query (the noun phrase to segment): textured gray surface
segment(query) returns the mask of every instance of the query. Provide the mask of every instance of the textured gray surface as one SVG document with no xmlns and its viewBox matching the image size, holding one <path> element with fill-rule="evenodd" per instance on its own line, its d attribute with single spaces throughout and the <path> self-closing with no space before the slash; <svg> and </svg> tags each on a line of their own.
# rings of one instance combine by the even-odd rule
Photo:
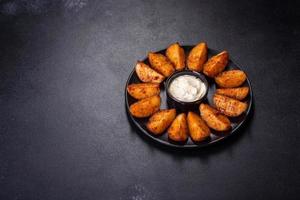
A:
<svg viewBox="0 0 300 200">
<path fill-rule="evenodd" d="M 132 199 L 139 200 L 162 199 L 294 199 L 299 198 L 299 95 L 299 3 L 292 2 L 230 1 L 146 1 L 36 0 L 2 1 L 0 3 L 0 140 L 0 199 Z M 205 40 L 212 49 L 228 49 L 230 54 L 245 70 L 252 82 L 255 104 L 253 116 L 241 133 L 222 144 L 196 152 L 180 152 L 163 149 L 140 137 L 130 125 L 127 119 L 124 103 L 124 85 L 136 61 L 145 57 L 148 51 L 159 50 L 176 41 L 185 44 L 193 44 Z"/>
</svg>

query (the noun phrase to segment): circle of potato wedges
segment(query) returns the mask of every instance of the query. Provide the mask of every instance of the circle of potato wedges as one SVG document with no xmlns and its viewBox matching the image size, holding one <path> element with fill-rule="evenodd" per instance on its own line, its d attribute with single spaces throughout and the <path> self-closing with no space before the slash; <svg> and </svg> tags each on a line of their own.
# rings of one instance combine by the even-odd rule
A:
<svg viewBox="0 0 300 200">
<path fill-rule="evenodd" d="M 166 49 L 156 52 L 149 52 L 146 59 L 137 62 L 127 81 L 125 89 L 125 102 L 128 116 L 132 124 L 136 126 L 141 134 L 145 135 L 154 141 L 167 146 L 190 149 L 205 147 L 217 143 L 234 134 L 246 120 L 250 113 L 253 95 L 250 81 L 245 73 L 236 62 L 234 62 L 227 51 L 218 51 L 208 48 L 206 43 L 202 42 L 193 46 L 182 46 L 178 43 L 173 43 Z M 168 108 L 164 85 L 164 81 L 175 72 L 181 70 L 190 70 L 199 72 L 205 75 L 209 83 L 208 94 L 206 100 L 201 104 L 197 110 L 192 110 L 186 113 L 180 113 L 174 108 Z"/>
</svg>

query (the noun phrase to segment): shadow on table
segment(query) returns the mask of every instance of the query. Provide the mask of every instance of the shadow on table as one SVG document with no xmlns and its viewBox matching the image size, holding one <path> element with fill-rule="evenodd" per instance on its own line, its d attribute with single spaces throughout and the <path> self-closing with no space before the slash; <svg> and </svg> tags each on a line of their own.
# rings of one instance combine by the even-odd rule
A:
<svg viewBox="0 0 300 200">
<path fill-rule="evenodd" d="M 244 123 L 242 125 L 237 132 L 229 137 L 227 137 L 223 140 L 208 146 L 196 149 L 179 149 L 175 147 L 167 146 L 164 145 L 152 140 L 136 127 L 134 123 L 129 116 L 128 111 L 127 114 L 127 118 L 130 124 L 131 124 L 131 128 L 132 132 L 137 132 L 140 137 L 146 142 L 150 145 L 156 147 L 156 148 L 164 153 L 167 153 L 173 155 L 176 160 L 180 160 L 184 158 L 191 157 L 197 157 L 204 161 L 208 159 L 211 155 L 217 154 L 225 150 L 226 149 L 230 151 L 233 148 L 234 144 L 238 142 L 241 138 L 245 136 L 245 134 L 243 134 L 246 130 L 246 129 L 250 127 L 253 120 L 252 120 L 254 113 L 255 106 L 254 104 L 254 100 L 253 100 L 251 109 L 248 117 Z"/>
</svg>

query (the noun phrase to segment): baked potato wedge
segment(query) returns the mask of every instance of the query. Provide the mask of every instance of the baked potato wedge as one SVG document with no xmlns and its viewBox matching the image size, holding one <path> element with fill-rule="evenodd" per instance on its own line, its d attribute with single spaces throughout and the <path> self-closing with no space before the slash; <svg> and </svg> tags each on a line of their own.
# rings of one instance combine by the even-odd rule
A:
<svg viewBox="0 0 300 200">
<path fill-rule="evenodd" d="M 247 96 L 249 93 L 249 87 L 240 87 L 236 88 L 222 88 L 216 89 L 216 94 L 218 94 L 233 98 L 238 100 L 242 100 L 247 97 Z"/>
<path fill-rule="evenodd" d="M 148 122 L 146 126 L 149 131 L 155 135 L 157 135 L 161 134 L 168 128 L 175 118 L 176 116 L 176 110 L 174 109 L 170 109 L 168 110 L 161 110 L 155 113 L 150 117 Z"/>
<path fill-rule="evenodd" d="M 142 62 L 137 62 L 135 69 L 137 75 L 142 82 L 157 83 L 161 83 L 165 78 L 165 77 L 151 68 L 146 64 Z"/>
<path fill-rule="evenodd" d="M 175 67 L 176 70 L 183 70 L 185 67 L 185 56 L 184 49 L 178 44 L 180 43 L 174 43 L 168 47 L 166 51 L 166 55 L 171 62 Z"/>
<path fill-rule="evenodd" d="M 210 130 L 209 128 L 200 116 L 193 112 L 188 112 L 187 119 L 188 124 L 189 134 L 193 141 L 198 142 L 202 141 L 206 139 L 210 136 Z"/>
<path fill-rule="evenodd" d="M 220 87 L 227 88 L 239 87 L 240 86 L 244 83 L 247 77 L 245 73 L 241 70 L 231 70 L 220 73 L 218 76 L 215 77 L 215 81 Z"/>
<path fill-rule="evenodd" d="M 230 117 L 235 117 L 240 115 L 244 112 L 245 112 L 248 106 L 247 103 L 242 102 L 238 100 L 232 98 L 217 94 L 215 94 L 213 98 L 213 101 L 217 109 L 222 113 Z"/>
<path fill-rule="evenodd" d="M 203 70 L 203 66 L 204 64 L 207 60 L 207 47 L 206 43 L 202 42 L 202 43 L 197 44 L 190 52 L 187 59 L 187 63 L 188 69 L 199 72 Z"/>
<path fill-rule="evenodd" d="M 142 99 L 153 96 L 158 95 L 160 94 L 160 90 L 159 85 L 158 83 L 136 83 L 128 85 L 127 90 L 129 94 L 130 95 L 134 98 L 140 100 L 138 99 Z"/>
<path fill-rule="evenodd" d="M 161 101 L 159 94 L 154 96 L 145 98 L 136 102 L 131 105 L 129 110 L 131 114 L 135 117 L 139 118 L 148 117 L 159 110 Z"/>
<path fill-rule="evenodd" d="M 148 58 L 152 68 L 166 77 L 170 76 L 175 70 L 172 64 L 169 59 L 165 56 L 161 54 L 157 53 L 153 53 L 151 51 L 148 55 Z"/>
<path fill-rule="evenodd" d="M 176 142 L 185 142 L 188 138 L 188 129 L 187 125 L 186 114 L 184 113 L 182 113 L 178 115 L 177 116 L 168 129 L 168 138 Z"/>
<path fill-rule="evenodd" d="M 226 131 L 230 129 L 231 128 L 231 124 L 229 119 L 218 111 L 210 106 L 206 104 L 202 103 L 199 107 L 200 112 L 201 116 L 208 126 L 213 129 L 217 131 Z"/>
<path fill-rule="evenodd" d="M 213 78 L 223 71 L 228 63 L 229 59 L 229 55 L 227 51 L 224 51 L 210 58 L 204 65 L 203 69 L 203 73 L 209 77 Z"/>
</svg>

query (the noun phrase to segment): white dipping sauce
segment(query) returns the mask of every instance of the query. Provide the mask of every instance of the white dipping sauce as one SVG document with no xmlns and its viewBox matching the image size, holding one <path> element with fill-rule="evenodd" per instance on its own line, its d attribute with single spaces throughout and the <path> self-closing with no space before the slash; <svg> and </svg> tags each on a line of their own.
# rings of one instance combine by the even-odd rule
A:
<svg viewBox="0 0 300 200">
<path fill-rule="evenodd" d="M 204 93 L 205 95 L 207 89 L 206 86 L 202 80 L 194 76 L 190 75 L 181 75 L 183 76 L 176 77 L 170 84 L 168 89 L 170 94 L 175 98 L 181 101 L 188 102 L 192 102 L 197 100 L 204 96 Z"/>
</svg>

